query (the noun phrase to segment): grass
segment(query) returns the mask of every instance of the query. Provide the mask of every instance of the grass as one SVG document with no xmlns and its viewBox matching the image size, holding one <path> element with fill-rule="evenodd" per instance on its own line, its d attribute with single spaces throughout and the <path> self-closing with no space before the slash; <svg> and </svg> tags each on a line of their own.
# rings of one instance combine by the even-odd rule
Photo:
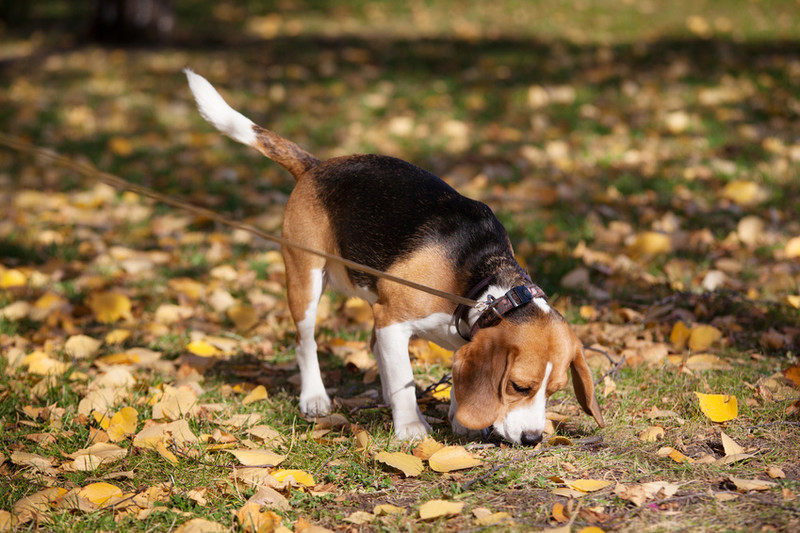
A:
<svg viewBox="0 0 800 533">
<path fill-rule="evenodd" d="M 221 423 L 230 415 L 256 412 L 283 436 L 275 450 L 288 456 L 282 466 L 315 474 L 316 490 L 288 490 L 289 509 L 278 512 L 288 526 L 301 519 L 344 530 L 350 515 L 386 502 L 406 508 L 406 516 L 379 518 L 360 530 L 481 531 L 470 513 L 479 506 L 510 513 L 516 524 L 498 527 L 513 531 L 555 528 L 554 503 L 564 504 L 576 515 L 573 531 L 594 524 L 607 531 L 738 531 L 798 529 L 800 480 L 797 414 L 786 414 L 793 401 L 769 397 L 765 379 L 797 363 L 799 312 L 786 298 L 800 293 L 796 260 L 784 257 L 788 239 L 800 234 L 796 218 L 798 113 L 796 104 L 798 29 L 797 6 L 783 1 L 521 2 L 305 2 L 289 5 L 271 2 L 178 2 L 178 34 L 171 46 L 102 49 L 64 30 L 79 27 L 86 14 L 68 2 L 49 0 L 3 12 L 0 129 L 77 158 L 87 158 L 104 170 L 273 230 L 292 183 L 282 170 L 213 132 L 195 112 L 180 69 L 188 64 L 211 79 L 237 109 L 324 157 L 355 152 L 382 152 L 410 160 L 441 175 L 464 193 L 484 200 L 498 212 L 521 258 L 586 342 L 634 357 L 642 344 L 665 343 L 676 320 L 716 324 L 725 337 L 709 349 L 730 364 L 730 370 L 686 371 L 672 364 L 630 364 L 611 374 L 617 390 L 600 400 L 608 426 L 600 431 L 580 412 L 569 389 L 554 395 L 549 409 L 571 417 L 556 433 L 574 444 L 534 450 L 497 443 L 485 448 L 454 437 L 445 424 L 434 425 L 434 438 L 446 444 L 465 444 L 485 462 L 480 468 L 444 475 L 428 471 L 409 479 L 357 449 L 353 436 L 363 428 L 379 450 L 409 451 L 414 445 L 393 440 L 390 411 L 373 400 L 365 408 L 339 407 L 352 426 L 313 438 L 314 425 L 298 416 L 293 363 L 294 336 L 283 296 L 283 275 L 261 242 L 237 239 L 205 221 L 171 225 L 181 214 L 135 197 L 95 198 L 91 183 L 32 158 L 0 150 L 0 203 L 8 214 L 0 223 L 0 269 L 19 268 L 32 280 L 25 288 L 0 289 L 0 308 L 56 291 L 70 306 L 39 319 L 0 320 L 0 511 L 47 486 L 74 488 L 105 479 L 127 492 L 166 487 L 156 506 L 140 517 L 107 511 L 47 513 L 48 523 L 27 522 L 19 531 L 173 530 L 193 516 L 236 527 L 232 515 L 255 491 L 230 481 L 239 464 L 210 441 L 184 449 L 173 467 L 155 452 L 123 443 L 128 455 L 91 473 L 68 471 L 69 454 L 87 445 L 97 423 L 77 414 L 78 404 L 101 369 L 91 361 L 70 358 L 64 340 L 78 332 L 100 338 L 116 326 L 96 323 L 85 298 L 101 288 L 123 291 L 133 300 L 132 337 L 119 346 L 103 346 L 100 356 L 142 345 L 163 352 L 164 365 L 138 371 L 127 404 L 138 408 L 140 431 L 153 413 L 147 399 L 193 365 L 203 374 L 199 400 L 207 409 L 189 422 L 195 435 L 231 434 L 239 445 L 251 436 Z M 258 309 L 261 323 L 243 334 L 204 297 L 192 298 L 168 284 L 181 277 L 195 279 L 210 293 L 217 288 Z M 380 389 L 325 350 L 321 366 L 342 402 Z M 320 324 L 319 340 L 369 341 L 369 328 L 343 318 L 343 298 L 331 295 L 331 311 Z M 187 355 L 186 344 L 198 332 L 237 340 L 234 354 L 208 367 Z M 669 445 L 694 459 L 723 456 L 720 430 L 756 455 L 735 464 L 678 464 L 656 452 Z M 700 412 L 694 392 L 723 392 L 739 399 L 739 417 L 725 424 L 712 423 Z M 11 361 L 41 349 L 72 369 L 48 385 Z M 637 506 L 615 494 L 614 487 L 656 481 L 681 484 L 678 493 Z M 165 252 L 167 260 L 141 273 L 127 272 L 108 252 L 115 245 L 140 253 Z M 673 250 L 638 258 L 630 243 L 638 233 L 655 229 L 676 238 Z M 611 480 L 610 487 L 572 500 L 554 494 L 557 478 Z M 465 502 L 465 510 L 455 518 L 421 521 L 420 504 L 436 498 Z M 736 204 L 725 197 L 725 186 L 736 180 L 758 183 L 767 193 L 761 202 Z M 767 491 L 737 492 L 729 478 L 765 479 L 771 466 L 787 474 Z M 759 216 L 766 228 L 752 246 L 737 241 L 738 223 L 747 215 Z M 153 320 L 162 303 L 191 307 L 193 316 L 167 326 Z M 12 460 L 20 450 L 53 458 L 54 471 L 39 473 Z M 420 389 L 438 380 L 448 368 L 418 361 L 414 369 Z M 268 385 L 269 399 L 246 407 L 236 386 Z M 591 286 L 565 288 L 561 279 L 576 268 L 588 268 Z M 711 294 L 701 284 L 710 270 L 725 271 L 727 284 Z M 664 427 L 665 440 L 646 444 L 638 435 L 652 424 Z M 425 414 L 446 419 L 447 404 L 426 398 Z M 231 266 L 236 279 L 214 277 L 214 267 Z M 773 329 L 787 339 L 776 346 L 765 334 Z M 38 416 L 30 408 L 64 409 Z"/>
</svg>

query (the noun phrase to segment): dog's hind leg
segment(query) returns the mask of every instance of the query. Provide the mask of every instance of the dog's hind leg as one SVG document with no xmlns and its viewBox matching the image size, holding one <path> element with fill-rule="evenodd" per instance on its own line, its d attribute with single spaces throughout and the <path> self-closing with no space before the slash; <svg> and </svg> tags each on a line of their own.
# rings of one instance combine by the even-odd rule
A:
<svg viewBox="0 0 800 533">
<path fill-rule="evenodd" d="M 324 260 L 296 251 L 283 252 L 286 265 L 287 288 L 290 311 L 297 328 L 296 358 L 301 376 L 301 391 L 299 401 L 299 406 L 302 413 L 308 416 L 325 416 L 330 413 L 331 401 L 324 387 L 319 364 L 315 336 L 318 303 L 325 287 Z"/>
</svg>

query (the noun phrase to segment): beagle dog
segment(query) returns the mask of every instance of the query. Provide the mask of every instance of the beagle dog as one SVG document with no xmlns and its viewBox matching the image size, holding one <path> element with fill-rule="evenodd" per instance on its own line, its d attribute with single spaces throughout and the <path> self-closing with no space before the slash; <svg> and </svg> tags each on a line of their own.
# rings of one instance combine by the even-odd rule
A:
<svg viewBox="0 0 800 533">
<path fill-rule="evenodd" d="M 384 400 L 391 405 L 395 434 L 400 439 L 420 439 L 431 429 L 418 408 L 408 350 L 410 337 L 417 335 L 454 351 L 453 388 L 449 417 L 457 435 L 490 428 L 511 443 L 534 444 L 541 440 L 545 424 L 545 408 L 548 397 L 566 385 L 571 373 L 575 394 L 584 411 L 604 426 L 580 340 L 516 261 L 505 229 L 486 204 L 463 197 L 438 177 L 403 160 L 381 155 L 353 155 L 321 161 L 289 140 L 259 126 L 229 106 L 207 80 L 187 69 L 186 74 L 201 115 L 221 132 L 249 146 L 286 168 L 297 181 L 287 203 L 281 232 L 284 238 L 433 288 L 485 302 L 486 309 L 469 308 L 418 290 L 346 267 L 339 263 L 286 245 L 282 251 L 285 263 L 288 304 L 297 329 L 296 357 L 301 375 L 300 411 L 309 416 L 327 416 L 332 406 L 320 373 L 315 332 L 318 301 L 327 285 L 347 294 L 361 297 L 370 303 L 375 317 L 371 345 L 378 364 Z"/>
</svg>

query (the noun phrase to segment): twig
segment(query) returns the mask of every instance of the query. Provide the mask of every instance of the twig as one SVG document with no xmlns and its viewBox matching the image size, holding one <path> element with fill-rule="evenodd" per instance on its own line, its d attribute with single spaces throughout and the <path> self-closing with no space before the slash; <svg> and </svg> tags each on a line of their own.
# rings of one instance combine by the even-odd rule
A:
<svg viewBox="0 0 800 533">
<path fill-rule="evenodd" d="M 800 422 L 790 421 L 776 421 L 757 425 L 750 426 L 746 426 L 745 429 L 749 430 L 777 425 L 787 425 L 800 426 Z"/>
<path fill-rule="evenodd" d="M 322 469 L 344 450 L 346 446 L 343 444 L 329 456 L 312 474 L 312 477 L 316 477 Z"/>
<path fill-rule="evenodd" d="M 417 400 L 423 397 L 429 393 L 435 391 L 437 387 L 443 384 L 452 384 L 451 379 L 451 374 L 446 374 L 435 383 L 430 385 L 423 390 L 417 394 Z"/>
<path fill-rule="evenodd" d="M 626 360 L 626 356 L 624 354 L 618 362 L 616 361 L 604 350 L 589 346 L 585 346 L 583 350 L 588 350 L 603 354 L 614 366 L 599 378 L 595 381 L 595 385 L 599 385 L 605 378 L 606 376 L 617 373 Z"/>
</svg>

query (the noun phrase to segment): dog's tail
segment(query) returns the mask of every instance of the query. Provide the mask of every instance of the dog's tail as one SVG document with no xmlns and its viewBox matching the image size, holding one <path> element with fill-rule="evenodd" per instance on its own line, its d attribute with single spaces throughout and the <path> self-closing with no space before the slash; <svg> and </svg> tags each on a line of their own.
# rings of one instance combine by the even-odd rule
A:
<svg viewBox="0 0 800 533">
<path fill-rule="evenodd" d="M 218 92 L 206 79 L 187 68 L 184 70 L 201 115 L 221 132 L 239 142 L 253 147 L 269 158 L 286 168 L 296 179 L 313 167 L 320 163 L 318 159 L 294 143 L 274 133 L 259 126 L 243 115 L 229 106 Z"/>
</svg>

